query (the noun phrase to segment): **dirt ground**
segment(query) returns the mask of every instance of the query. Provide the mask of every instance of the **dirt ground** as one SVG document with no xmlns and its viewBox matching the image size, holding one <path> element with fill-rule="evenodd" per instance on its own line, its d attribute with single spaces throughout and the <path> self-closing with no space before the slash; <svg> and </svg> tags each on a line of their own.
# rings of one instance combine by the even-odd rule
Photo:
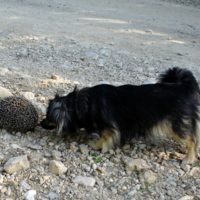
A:
<svg viewBox="0 0 200 200">
<path fill-rule="evenodd" d="M 0 86 L 7 88 L 14 94 L 22 92 L 32 92 L 35 96 L 36 100 L 42 103 L 45 108 L 49 98 L 53 96 L 56 92 L 65 93 L 69 92 L 75 85 L 86 86 L 104 82 L 115 84 L 122 84 L 129 83 L 138 84 L 154 82 L 158 74 L 165 69 L 175 66 L 191 69 L 199 81 L 200 79 L 200 8 L 161 0 L 103 0 L 99 1 L 89 0 L 78 0 L 74 1 L 66 0 L 0 0 Z M 118 185 L 117 192 L 107 187 L 102 189 L 103 195 L 95 191 L 79 188 L 84 193 L 74 192 L 66 192 L 54 190 L 54 183 L 49 181 L 49 189 L 45 188 L 41 190 L 37 185 L 33 186 L 37 192 L 37 199 L 89 199 L 144 199 L 178 199 L 187 195 L 200 200 L 200 193 L 197 188 L 186 191 L 179 189 L 173 193 L 165 192 L 166 188 L 157 193 L 155 188 L 145 190 L 139 194 L 127 195 L 125 191 L 134 188 L 131 184 L 121 191 Z M 6 178 L 2 185 L 0 181 L 0 193 L 1 199 L 23 199 L 25 191 L 10 186 Z M 0 155 L 5 153 L 5 158 L 0 161 L 2 167 L 6 160 L 15 155 L 13 151 L 6 152 L 5 146 L 15 142 L 25 149 L 26 154 L 30 150 L 25 141 L 22 137 L 13 138 L 13 142 L 5 137 L 0 144 Z M 39 140 L 37 133 L 32 139 L 35 145 Z M 41 141 L 42 150 L 39 151 L 44 156 L 46 150 Z M 188 173 L 179 186 L 186 184 Z M 31 186 L 31 182 L 20 174 L 21 180 L 26 180 Z M 11 187 L 11 193 L 5 193 L 4 186 L 7 190 Z M 115 175 L 114 182 L 122 177 Z M 54 145 L 49 144 L 49 149 L 54 149 Z M 54 178 L 58 186 L 60 179 Z M 199 177 L 193 181 L 198 184 Z M 72 180 L 62 177 L 63 181 Z M 173 176 L 178 172 L 174 169 Z M 34 162 L 34 168 L 39 169 Z M 124 182 L 119 186 L 123 188 Z M 73 174 L 78 175 L 77 170 Z M 173 184 L 168 187 L 169 191 Z M 77 154 L 78 158 L 83 156 Z M 134 174 L 132 178 L 138 176 Z M 85 195 L 88 191 L 89 196 Z"/>
</svg>

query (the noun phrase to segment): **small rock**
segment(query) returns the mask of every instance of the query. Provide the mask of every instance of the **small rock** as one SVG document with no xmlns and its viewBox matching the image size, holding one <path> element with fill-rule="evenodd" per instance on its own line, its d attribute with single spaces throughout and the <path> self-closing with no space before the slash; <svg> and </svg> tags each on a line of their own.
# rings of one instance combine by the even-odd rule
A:
<svg viewBox="0 0 200 200">
<path fill-rule="evenodd" d="M 54 160 L 52 160 L 51 162 L 50 160 L 49 169 L 52 173 L 53 173 L 57 175 L 61 175 L 65 173 L 67 170 L 67 169 L 62 162 Z"/>
<path fill-rule="evenodd" d="M 77 152 L 79 148 L 76 146 L 74 145 L 76 144 L 71 143 L 70 146 L 71 151 L 73 152 Z"/>
<path fill-rule="evenodd" d="M 35 94 L 31 92 L 20 92 L 20 95 L 23 96 L 30 101 L 34 100 L 35 98 Z"/>
<path fill-rule="evenodd" d="M 132 196 L 138 192 L 134 189 L 128 192 L 129 197 L 130 196 Z"/>
<path fill-rule="evenodd" d="M 3 161 L 4 160 L 4 156 L 2 155 L 0 155 L 0 161 Z"/>
<path fill-rule="evenodd" d="M 138 158 L 140 159 L 134 159 L 130 157 L 126 156 L 124 156 L 123 158 L 122 156 L 122 161 L 124 162 L 126 170 L 129 171 L 133 171 L 137 170 L 138 171 L 142 170 L 150 168 L 149 167 L 149 166 L 146 162 L 145 160 Z"/>
<path fill-rule="evenodd" d="M 52 156 L 53 160 L 61 160 L 61 157 L 60 159 L 61 155 L 61 152 L 56 150 L 53 150 L 52 152 Z"/>
<path fill-rule="evenodd" d="M 36 190 L 31 190 L 27 191 L 24 195 L 25 200 L 35 200 L 36 192 L 37 194 Z"/>
<path fill-rule="evenodd" d="M 5 76 L 7 73 L 8 72 L 10 71 L 6 68 L 0 68 L 0 74 L 1 76 Z"/>
<path fill-rule="evenodd" d="M 7 68 L 11 71 L 20 71 L 20 68 L 15 66 L 12 66 Z"/>
<path fill-rule="evenodd" d="M 16 55 L 18 58 L 23 57 L 27 57 L 29 53 L 28 54 L 28 49 L 26 48 L 20 48 L 16 54 Z"/>
<path fill-rule="evenodd" d="M 5 98 L 6 97 L 13 96 L 13 95 L 8 89 L 1 87 L 0 88 L 0 98 Z"/>
<path fill-rule="evenodd" d="M 78 147 L 80 147 L 80 150 L 83 154 L 88 155 L 89 151 L 88 147 L 89 146 L 82 144 Z"/>
<path fill-rule="evenodd" d="M 55 80 L 59 80 L 61 78 L 57 75 L 53 74 L 51 75 L 51 79 Z"/>
<path fill-rule="evenodd" d="M 23 190 L 27 190 L 31 189 L 31 186 L 23 180 L 20 182 L 20 186 Z"/>
<path fill-rule="evenodd" d="M 39 116 L 40 115 L 44 115 L 42 116 L 46 115 L 46 107 L 40 102 L 32 101 L 32 103 L 34 106 Z"/>
<path fill-rule="evenodd" d="M 109 56 L 109 55 L 111 51 L 109 49 L 103 48 L 105 49 L 101 49 L 100 52 L 103 56 Z"/>
<path fill-rule="evenodd" d="M 145 180 L 146 180 L 146 182 L 150 183 L 154 183 L 157 179 L 158 175 L 150 170 L 146 170 L 148 171 L 145 171 L 143 175 Z"/>
<path fill-rule="evenodd" d="M 153 34 L 153 31 L 151 29 L 147 29 L 146 32 L 149 33 Z"/>
<path fill-rule="evenodd" d="M 177 52 L 177 55 L 182 56 L 183 56 L 183 53 L 181 52 Z"/>
<path fill-rule="evenodd" d="M 1 173 L 0 175 L 0 184 L 2 184 L 4 179 L 4 177 Z"/>
<path fill-rule="evenodd" d="M 74 183 L 81 184 L 86 185 L 84 186 L 89 186 L 93 187 L 94 186 L 96 181 L 95 180 L 94 178 L 88 177 L 79 176 L 75 177 L 74 181 L 73 179 Z"/>
<path fill-rule="evenodd" d="M 119 50 L 121 51 L 116 52 L 121 55 L 126 55 L 127 56 L 131 53 L 126 50 Z"/>
<path fill-rule="evenodd" d="M 182 197 L 178 200 L 193 200 L 195 198 L 192 196 L 187 195 Z"/>
<path fill-rule="evenodd" d="M 22 155 L 24 156 L 19 156 L 11 158 L 5 163 L 4 167 L 4 171 L 6 171 L 6 173 L 11 174 L 15 172 L 17 172 L 21 170 L 25 170 L 29 168 L 30 166 L 30 164 L 27 158 L 27 155 Z"/>
<path fill-rule="evenodd" d="M 41 150 L 43 148 L 41 146 L 32 144 L 28 144 L 27 147 L 31 148 L 29 149 L 37 150 Z"/>
<path fill-rule="evenodd" d="M 97 53 L 93 52 L 86 52 L 82 54 L 81 59 L 83 60 L 88 59 L 97 60 L 99 56 Z"/>
<path fill-rule="evenodd" d="M 19 145 L 15 144 L 11 144 L 10 146 L 14 149 L 22 149 Z"/>
<path fill-rule="evenodd" d="M 57 194 L 53 192 L 49 192 L 48 196 L 49 196 L 50 199 L 56 199 L 57 198 Z"/>
</svg>

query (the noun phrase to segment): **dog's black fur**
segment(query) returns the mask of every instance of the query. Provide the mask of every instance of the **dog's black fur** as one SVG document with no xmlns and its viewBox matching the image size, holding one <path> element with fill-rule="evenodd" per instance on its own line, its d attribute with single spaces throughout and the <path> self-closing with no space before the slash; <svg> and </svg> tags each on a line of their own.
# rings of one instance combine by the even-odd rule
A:
<svg viewBox="0 0 200 200">
<path fill-rule="evenodd" d="M 188 163 L 193 163 L 195 159 L 200 139 L 200 135 L 199 86 L 191 71 L 185 69 L 173 68 L 160 75 L 156 84 L 149 84 L 137 86 L 129 85 L 124 85 L 116 87 L 111 85 L 104 84 L 91 87 L 87 87 L 80 90 L 76 88 L 66 96 L 60 96 L 56 95 L 54 99 L 50 101 L 47 111 L 46 118 L 41 123 L 41 127 L 48 129 L 56 128 L 58 133 L 63 131 L 67 133 L 76 134 L 81 128 L 85 129 L 87 133 L 92 133 L 97 131 L 100 135 L 100 139 L 89 144 L 96 149 L 101 149 L 105 152 L 110 148 L 123 143 L 129 139 L 139 136 L 145 136 L 152 133 L 165 133 L 182 142 L 185 142 L 188 152 L 187 156 L 184 161 Z"/>
</svg>

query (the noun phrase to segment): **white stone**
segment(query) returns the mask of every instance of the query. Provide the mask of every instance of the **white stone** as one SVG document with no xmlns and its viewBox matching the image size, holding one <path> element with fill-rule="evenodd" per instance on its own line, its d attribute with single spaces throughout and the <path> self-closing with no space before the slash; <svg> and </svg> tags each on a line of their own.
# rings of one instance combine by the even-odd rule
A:
<svg viewBox="0 0 200 200">
<path fill-rule="evenodd" d="M 20 182 L 20 186 L 23 190 L 27 190 L 31 189 L 31 186 L 23 180 Z"/>
<path fill-rule="evenodd" d="M 34 106 L 39 116 L 40 115 L 44 115 L 42 116 L 46 115 L 46 107 L 42 104 L 44 103 L 33 101 L 32 102 L 32 103 Z"/>
<path fill-rule="evenodd" d="M 37 192 L 34 190 L 31 190 L 27 191 L 24 195 L 25 200 L 35 200 L 35 197 Z"/>
<path fill-rule="evenodd" d="M 6 97 L 13 96 L 13 95 L 8 89 L 1 87 L 0 88 L 0 98 L 5 98 Z"/>
<path fill-rule="evenodd" d="M 193 200 L 195 198 L 192 196 L 187 195 L 182 197 L 178 200 Z"/>
<path fill-rule="evenodd" d="M 49 168 L 50 172 L 51 172 L 57 175 L 61 175 L 65 173 L 67 170 L 67 169 L 62 162 L 54 160 L 52 160 L 51 162 L 50 160 Z"/>
<path fill-rule="evenodd" d="M 125 169 L 128 171 L 132 171 L 136 170 L 138 171 L 142 170 L 150 168 L 149 167 L 149 166 L 144 159 L 139 159 L 141 158 L 136 159 L 130 158 L 132 157 L 125 156 L 123 158 L 122 156 L 122 161 L 123 161 L 125 165 Z"/>
<path fill-rule="evenodd" d="M 30 101 L 34 100 L 35 98 L 35 94 L 31 92 L 20 92 L 20 95 L 23 96 Z"/>
<path fill-rule="evenodd" d="M 75 177 L 74 181 L 73 179 L 74 183 L 85 185 L 85 186 L 89 186 L 93 187 L 94 186 L 96 181 L 95 180 L 94 178 L 88 177 L 79 176 Z"/>
<path fill-rule="evenodd" d="M 21 170 L 25 170 L 29 168 L 30 166 L 30 164 L 27 158 L 27 155 L 22 155 L 24 156 L 19 156 L 11 158 L 5 163 L 4 167 L 4 171 L 6 171 L 6 173 L 11 174 L 15 172 L 17 172 Z"/>
</svg>

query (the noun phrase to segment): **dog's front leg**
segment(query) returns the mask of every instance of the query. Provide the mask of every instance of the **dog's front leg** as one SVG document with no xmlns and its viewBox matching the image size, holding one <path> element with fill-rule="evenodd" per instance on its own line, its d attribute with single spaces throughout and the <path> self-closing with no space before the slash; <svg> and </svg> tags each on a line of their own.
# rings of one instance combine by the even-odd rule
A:
<svg viewBox="0 0 200 200">
<path fill-rule="evenodd" d="M 104 153 L 108 151 L 108 150 L 120 144 L 120 135 L 119 131 L 113 128 L 108 128 L 101 131 L 100 135 L 101 135 L 99 139 L 97 140 L 93 140 L 89 142 L 89 146 L 90 146 L 94 149 L 99 150 L 101 149 L 103 154 Z"/>
</svg>

